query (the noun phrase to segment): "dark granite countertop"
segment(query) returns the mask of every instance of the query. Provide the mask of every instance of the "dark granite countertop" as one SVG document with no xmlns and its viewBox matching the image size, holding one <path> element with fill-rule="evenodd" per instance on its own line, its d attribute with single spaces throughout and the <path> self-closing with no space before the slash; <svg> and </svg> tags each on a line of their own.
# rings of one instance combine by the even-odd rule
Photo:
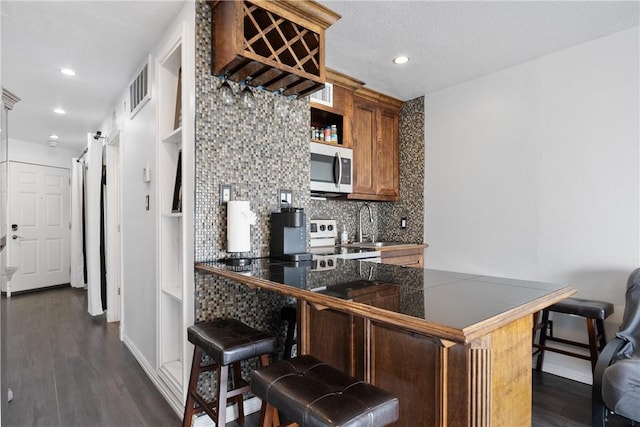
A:
<svg viewBox="0 0 640 427">
<path fill-rule="evenodd" d="M 574 290 L 563 285 L 436 270 L 409 267 L 354 260 L 338 259 L 334 270 L 315 271 L 313 261 L 295 263 L 264 258 L 253 259 L 251 265 L 240 268 L 231 267 L 221 262 L 207 262 L 195 264 L 200 272 L 215 274 L 240 282 L 246 283 L 291 296 L 301 297 L 314 302 L 335 303 L 334 308 L 341 307 L 339 301 L 358 302 L 384 308 L 407 317 L 400 317 L 411 323 L 439 326 L 460 332 L 461 336 L 468 337 L 476 328 L 486 328 L 489 323 L 496 325 L 534 312 L 574 293 Z M 359 306 L 346 304 L 346 312 Z M 369 309 L 382 316 L 384 311 Z M 381 298 L 374 298 L 379 289 Z M 361 298 L 365 293 L 370 297 Z"/>
</svg>

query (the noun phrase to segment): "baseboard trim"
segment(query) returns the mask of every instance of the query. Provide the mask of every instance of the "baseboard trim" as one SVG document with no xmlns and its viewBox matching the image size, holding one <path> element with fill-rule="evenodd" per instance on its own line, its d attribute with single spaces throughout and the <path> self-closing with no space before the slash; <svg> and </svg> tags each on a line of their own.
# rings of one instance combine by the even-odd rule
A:
<svg viewBox="0 0 640 427">
<path fill-rule="evenodd" d="M 69 283 L 65 283 L 63 284 L 54 285 L 48 286 L 18 291 L 11 290 L 11 296 L 16 296 L 20 295 L 46 291 L 53 290 L 59 288 L 73 287 Z M 6 290 L 2 290 L 1 295 L 6 297 L 8 293 Z"/>
<path fill-rule="evenodd" d="M 585 373 L 581 370 L 573 369 L 562 365 L 551 363 L 544 362 L 543 372 L 544 372 L 562 377 L 586 384 L 588 385 L 592 385 L 593 379 L 591 371 Z"/>
<path fill-rule="evenodd" d="M 127 335 L 123 333 L 123 342 L 127 348 L 138 362 L 153 384 L 154 384 L 177 415 L 182 419 L 184 412 L 184 403 L 177 400 L 173 393 L 159 376 L 156 371 L 148 362 Z"/>
<path fill-rule="evenodd" d="M 148 362 L 127 335 L 123 333 L 123 342 L 127 348 L 132 354 L 152 382 L 160 392 L 181 420 L 184 415 L 184 402 L 178 400 L 172 391 Z M 243 405 L 245 416 L 259 411 L 262 403 L 260 399 L 255 396 L 244 401 Z M 215 426 L 215 423 L 204 413 L 195 418 L 193 422 L 193 427 L 204 427 Z M 237 405 L 232 405 L 227 407 L 226 414 L 226 422 L 235 421 L 238 417 Z"/>
<path fill-rule="evenodd" d="M 261 400 L 256 397 L 252 397 L 252 398 L 245 400 L 243 404 L 244 408 L 245 416 L 259 411 L 261 407 Z M 215 422 L 208 416 L 203 413 L 201 415 L 197 416 L 193 422 L 193 427 L 208 427 L 215 426 Z M 231 405 L 227 407 L 226 416 L 226 422 L 228 423 L 233 421 L 238 418 L 238 414 L 237 405 Z"/>
<path fill-rule="evenodd" d="M 555 375 L 575 381 L 590 385 L 592 386 L 593 378 L 589 362 L 567 356 L 560 355 L 549 352 L 545 352 L 545 356 L 542 370 L 543 372 Z M 536 366 L 537 358 L 535 355 L 532 360 L 533 370 Z M 564 361 L 569 362 L 573 366 L 570 366 L 566 363 L 558 363 Z"/>
</svg>

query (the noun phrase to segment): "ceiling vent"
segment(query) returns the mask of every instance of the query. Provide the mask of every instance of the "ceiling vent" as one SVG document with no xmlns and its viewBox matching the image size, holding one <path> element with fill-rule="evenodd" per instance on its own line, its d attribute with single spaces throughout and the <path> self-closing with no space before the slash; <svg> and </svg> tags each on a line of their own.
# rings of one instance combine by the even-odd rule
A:
<svg viewBox="0 0 640 427">
<path fill-rule="evenodd" d="M 317 91 L 310 95 L 310 101 L 319 104 L 325 105 L 333 108 L 333 84 L 329 83 L 325 83 L 325 87 L 322 89 Z"/>
<path fill-rule="evenodd" d="M 130 118 L 133 118 L 137 113 L 146 103 L 150 99 L 148 81 L 148 62 L 146 62 L 129 86 L 129 92 Z"/>
</svg>

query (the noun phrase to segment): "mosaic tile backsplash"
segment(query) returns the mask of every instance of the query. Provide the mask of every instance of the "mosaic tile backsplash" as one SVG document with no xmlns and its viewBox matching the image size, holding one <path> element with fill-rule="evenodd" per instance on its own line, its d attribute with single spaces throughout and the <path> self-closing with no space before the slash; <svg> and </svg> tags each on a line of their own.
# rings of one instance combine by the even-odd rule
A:
<svg viewBox="0 0 640 427">
<path fill-rule="evenodd" d="M 414 243 L 422 243 L 424 234 L 424 172 L 425 168 L 424 97 L 420 97 L 404 103 L 400 112 L 399 129 L 399 141 L 400 201 L 393 203 L 381 203 L 379 211 L 380 222 L 379 227 L 380 240 Z M 400 229 L 400 223 L 402 217 L 407 218 L 407 229 Z"/>
<path fill-rule="evenodd" d="M 211 74 L 211 44 L 212 24 L 210 7 L 204 2 L 196 2 L 196 60 L 195 181 L 194 256 L 196 262 L 229 257 L 226 251 L 226 206 L 219 203 L 219 188 L 222 183 L 232 185 L 232 200 L 249 200 L 258 220 L 251 230 L 251 251 L 241 256 L 260 257 L 269 256 L 270 213 L 276 209 L 278 189 L 293 190 L 293 206 L 304 208 L 308 218 L 331 218 L 337 220 L 340 230 L 345 224 L 351 240 L 355 239 L 359 211 L 365 203 L 355 201 L 311 200 L 309 188 L 309 155 L 308 130 L 310 111 L 307 99 L 296 100 L 253 89 L 254 108 L 244 109 L 240 100 L 241 85 L 229 82 L 234 92 L 233 102 L 226 106 L 222 101 L 220 90 L 221 80 Z M 369 202 L 374 215 L 374 222 L 363 221 L 366 232 L 377 236 L 378 240 L 391 240 L 422 243 L 423 235 L 424 119 L 423 97 L 405 103 L 400 116 L 400 187 L 402 203 Z M 286 326 L 280 319 L 279 309 L 291 300 L 208 275 L 195 273 L 195 321 L 226 317 L 233 317 L 257 328 L 274 332 L 278 336 L 279 352 L 283 350 Z M 209 381 L 201 381 L 199 388 L 212 392 L 213 384 Z M 408 218 L 408 228 L 402 231 L 398 225 L 402 215 Z M 243 371 L 246 375 L 251 366 L 245 364 Z"/>
</svg>

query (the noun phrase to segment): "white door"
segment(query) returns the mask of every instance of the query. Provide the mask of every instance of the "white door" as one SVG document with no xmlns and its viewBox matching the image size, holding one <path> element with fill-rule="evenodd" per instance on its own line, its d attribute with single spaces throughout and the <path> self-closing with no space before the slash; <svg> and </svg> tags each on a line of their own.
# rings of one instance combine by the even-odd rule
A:
<svg viewBox="0 0 640 427">
<path fill-rule="evenodd" d="M 16 292 L 69 283 L 70 279 L 69 248 L 70 233 L 69 212 L 70 198 L 69 170 L 65 169 L 15 162 L 9 162 L 9 199 L 8 214 L 9 224 L 8 235 L 10 265 L 19 267 L 11 282 L 11 291 Z"/>
</svg>

